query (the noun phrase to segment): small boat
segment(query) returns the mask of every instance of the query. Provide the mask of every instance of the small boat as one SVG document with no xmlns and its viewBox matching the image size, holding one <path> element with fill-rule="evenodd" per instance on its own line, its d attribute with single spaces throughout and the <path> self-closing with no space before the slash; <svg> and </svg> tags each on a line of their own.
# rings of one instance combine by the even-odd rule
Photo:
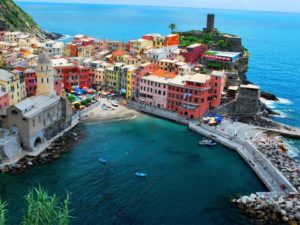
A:
<svg viewBox="0 0 300 225">
<path fill-rule="evenodd" d="M 112 106 L 117 107 L 118 107 L 118 103 L 115 101 L 111 101 Z"/>
<path fill-rule="evenodd" d="M 137 172 L 134 174 L 138 177 L 146 177 L 148 175 L 145 173 L 141 172 Z"/>
<path fill-rule="evenodd" d="M 103 158 L 99 158 L 99 161 L 103 164 L 107 164 L 107 160 Z"/>
<path fill-rule="evenodd" d="M 209 146 L 210 147 L 215 146 L 217 143 L 214 141 L 210 139 L 204 139 L 201 141 L 199 141 L 199 145 Z"/>
</svg>

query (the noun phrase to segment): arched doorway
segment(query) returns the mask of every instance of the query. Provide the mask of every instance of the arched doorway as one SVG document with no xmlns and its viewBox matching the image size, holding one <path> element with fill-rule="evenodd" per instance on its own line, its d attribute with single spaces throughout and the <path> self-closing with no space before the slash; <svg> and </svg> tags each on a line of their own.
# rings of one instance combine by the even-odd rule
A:
<svg viewBox="0 0 300 225">
<path fill-rule="evenodd" d="M 37 137 L 34 143 L 34 147 L 37 147 L 42 144 L 42 139 L 39 137 Z"/>
</svg>

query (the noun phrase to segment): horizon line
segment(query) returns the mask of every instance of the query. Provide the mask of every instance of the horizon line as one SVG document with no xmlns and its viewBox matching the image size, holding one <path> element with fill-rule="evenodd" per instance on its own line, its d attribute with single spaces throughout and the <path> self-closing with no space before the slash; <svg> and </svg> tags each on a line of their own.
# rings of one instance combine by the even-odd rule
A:
<svg viewBox="0 0 300 225">
<path fill-rule="evenodd" d="M 78 5 L 76 4 L 83 5 L 105 5 L 124 6 L 133 6 L 152 7 L 160 7 L 179 8 L 188 8 L 193 9 L 197 8 L 198 9 L 217 10 L 239 11 L 257 12 L 276 13 L 298 14 L 300 14 L 300 11 L 281 11 L 275 10 L 257 9 L 251 9 L 235 8 L 237 9 L 231 8 L 220 8 L 208 7 L 204 7 L 194 6 L 196 7 L 188 6 L 179 6 L 159 5 L 154 5 L 148 4 L 150 5 L 140 4 L 134 4 L 126 3 L 128 4 L 114 3 L 106 3 L 86 2 L 57 2 L 41 1 L 43 2 L 35 1 L 25 1 L 13 0 L 14 2 L 19 3 L 37 3 L 44 4 L 42 3 L 53 4 L 71 4 Z"/>
</svg>

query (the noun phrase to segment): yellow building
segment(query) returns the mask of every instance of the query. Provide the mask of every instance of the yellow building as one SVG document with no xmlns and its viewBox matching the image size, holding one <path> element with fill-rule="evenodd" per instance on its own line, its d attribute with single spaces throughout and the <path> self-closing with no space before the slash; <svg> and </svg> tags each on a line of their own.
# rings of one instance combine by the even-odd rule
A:
<svg viewBox="0 0 300 225">
<path fill-rule="evenodd" d="M 134 78 L 134 75 L 136 71 L 136 67 L 131 65 L 125 67 L 126 69 L 126 98 L 128 98 L 128 99 L 133 97 Z"/>
<path fill-rule="evenodd" d="M 105 69 L 105 74 L 106 84 L 109 90 L 116 92 L 119 92 L 121 87 L 121 83 L 122 69 L 124 65 L 124 63 L 115 63 L 114 66 L 110 67 Z"/>
<path fill-rule="evenodd" d="M 87 45 L 89 46 L 82 46 L 78 48 L 78 57 L 88 58 L 92 57 L 94 48 L 92 45 Z"/>
<path fill-rule="evenodd" d="M 26 98 L 26 96 L 25 83 L 23 82 L 21 83 L 19 74 L 14 74 L 9 72 L 5 70 L 0 69 L 0 85 L 4 87 L 5 87 L 5 89 L 9 91 L 9 105 L 14 105 Z"/>
<path fill-rule="evenodd" d="M 132 45 L 133 55 L 138 55 L 142 54 L 144 50 L 148 48 L 153 47 L 153 41 L 148 40 L 144 39 L 137 39 L 132 41 Z"/>
<path fill-rule="evenodd" d="M 105 69 L 103 68 L 98 68 L 94 70 L 94 84 L 98 87 L 100 88 L 101 87 L 105 86 L 106 82 Z"/>
</svg>

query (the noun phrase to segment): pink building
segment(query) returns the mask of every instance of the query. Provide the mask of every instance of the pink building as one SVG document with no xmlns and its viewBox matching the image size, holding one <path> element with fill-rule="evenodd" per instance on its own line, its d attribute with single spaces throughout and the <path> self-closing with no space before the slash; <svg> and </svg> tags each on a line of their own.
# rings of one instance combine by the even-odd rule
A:
<svg viewBox="0 0 300 225">
<path fill-rule="evenodd" d="M 168 82 L 176 76 L 176 74 L 175 73 L 171 73 L 164 70 L 158 69 L 151 74 L 143 77 L 141 78 L 140 87 L 139 102 L 141 102 L 150 106 L 165 109 L 167 108 L 167 100 Z"/>
<path fill-rule="evenodd" d="M 193 63 L 200 59 L 204 53 L 205 52 L 208 50 L 208 46 L 204 44 L 194 44 L 189 46 L 188 46 L 184 49 L 181 50 L 181 54 L 185 59 L 185 61 L 189 63 Z"/>
<path fill-rule="evenodd" d="M 226 76 L 225 71 L 214 71 L 211 73 L 212 85 L 212 91 L 213 97 L 211 105 L 213 108 L 217 107 L 221 104 L 221 100 L 222 94 L 223 93 L 226 81 Z"/>
<path fill-rule="evenodd" d="M 95 41 L 95 48 L 99 51 L 103 51 L 108 49 L 108 42 L 103 40 L 99 40 Z"/>
<path fill-rule="evenodd" d="M 62 96 L 62 95 L 64 88 L 64 84 L 62 78 L 60 76 L 56 75 L 54 78 L 54 83 L 55 81 L 54 85 L 54 89 L 57 95 Z"/>
<path fill-rule="evenodd" d="M 9 92 L 7 91 L 6 90 L 4 87 L 1 87 L 0 90 L 0 115 L 5 115 L 6 111 L 6 109 L 9 105 Z"/>
<path fill-rule="evenodd" d="M 135 73 L 134 78 L 134 83 L 135 87 L 133 87 L 133 90 L 136 90 L 133 93 L 133 97 L 137 97 L 139 96 L 139 92 L 140 82 L 141 78 L 145 76 L 146 75 L 148 75 L 158 69 L 158 65 L 153 63 L 145 63 L 140 66 L 138 71 Z"/>
</svg>

